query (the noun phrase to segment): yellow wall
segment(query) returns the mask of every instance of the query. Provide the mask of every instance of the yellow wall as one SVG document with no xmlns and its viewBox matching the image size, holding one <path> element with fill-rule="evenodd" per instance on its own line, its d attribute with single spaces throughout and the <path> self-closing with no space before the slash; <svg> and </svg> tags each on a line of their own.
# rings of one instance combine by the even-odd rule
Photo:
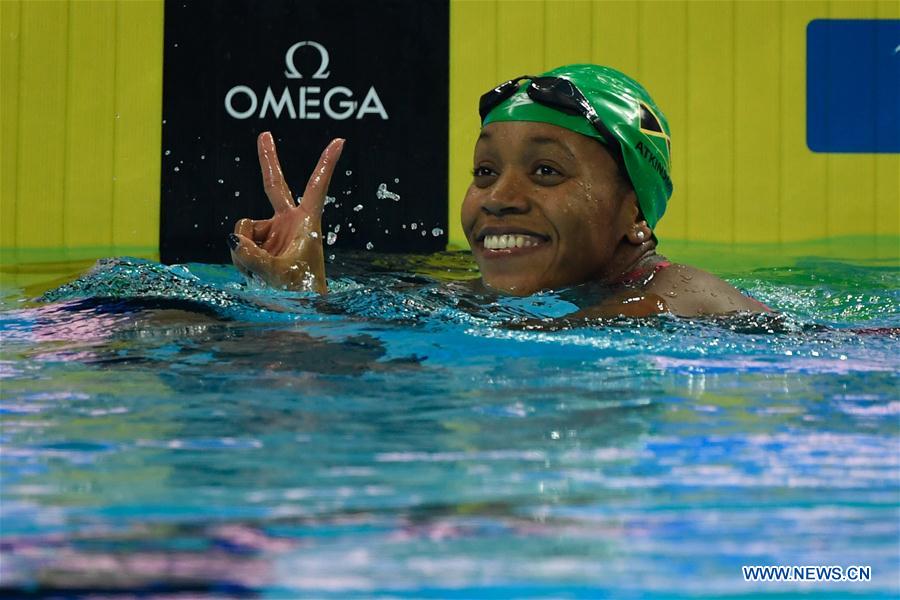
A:
<svg viewBox="0 0 900 600">
<path fill-rule="evenodd" d="M 741 2 L 564 0 L 456 0 L 451 3 L 450 236 L 452 245 L 466 246 L 457 218 L 460 204 L 470 180 L 471 152 L 478 130 L 477 102 L 480 94 L 500 82 L 523 73 L 537 73 L 565 63 L 593 62 L 618 68 L 644 83 L 666 114 L 672 129 L 674 195 L 658 230 L 661 238 L 726 242 L 786 242 L 847 235 L 900 235 L 900 154 L 815 154 L 806 147 L 806 25 L 817 18 L 900 18 L 900 2 L 851 0 L 774 2 L 746 0 Z"/>
<path fill-rule="evenodd" d="M 900 235 L 900 155 L 814 154 L 805 145 L 805 26 L 815 18 L 900 18 L 900 1 L 727 2 L 567 0 L 451 0 L 450 133 L 450 234 L 452 245 L 466 245 L 458 224 L 459 205 L 470 180 L 471 150 L 478 131 L 477 101 L 482 92 L 511 76 L 542 71 L 562 63 L 588 61 L 611 65 L 634 76 L 647 86 L 667 114 L 672 127 L 675 193 L 659 229 L 661 238 L 735 242 L 787 242 L 845 235 Z M 120 253 L 125 248 L 155 252 L 158 244 L 163 22 L 162 0 L 75 1 L 1 0 L 0 5 L 0 132 L 0 249 L 68 248 L 98 255 Z"/>
<path fill-rule="evenodd" d="M 100 255 L 124 248 L 155 253 L 158 247 L 163 23 L 163 4 L 160 0 L 74 1 L 1 0 L 0 5 L 0 33 L 3 37 L 0 70 L 0 112 L 2 128 L 2 155 L 0 159 L 0 247 L 27 250 L 47 248 L 87 249 Z"/>
</svg>

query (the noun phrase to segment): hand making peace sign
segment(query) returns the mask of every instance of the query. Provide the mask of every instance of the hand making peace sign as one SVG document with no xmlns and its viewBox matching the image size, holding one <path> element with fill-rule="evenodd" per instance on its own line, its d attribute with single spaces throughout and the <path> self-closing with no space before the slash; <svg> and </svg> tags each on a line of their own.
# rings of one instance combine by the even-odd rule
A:
<svg viewBox="0 0 900 600">
<path fill-rule="evenodd" d="M 336 138 L 325 148 L 308 182 L 300 204 L 296 206 L 290 190 L 285 181 L 277 155 L 274 140 L 270 132 L 263 132 L 257 139 L 258 154 L 265 192 L 275 212 L 272 218 L 264 220 L 241 219 L 235 226 L 234 234 L 228 235 L 233 263 L 241 272 L 254 274 L 270 285 L 281 289 L 306 290 L 322 293 L 327 292 L 322 241 L 321 220 L 327 190 L 345 140 Z"/>
</svg>

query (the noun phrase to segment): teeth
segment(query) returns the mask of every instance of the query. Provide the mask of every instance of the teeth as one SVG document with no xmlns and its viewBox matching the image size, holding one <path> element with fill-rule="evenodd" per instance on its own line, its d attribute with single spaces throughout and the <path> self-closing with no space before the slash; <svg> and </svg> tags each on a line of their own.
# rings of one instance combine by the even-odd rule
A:
<svg viewBox="0 0 900 600">
<path fill-rule="evenodd" d="M 537 237 L 526 235 L 508 234 L 502 235 L 489 235 L 484 238 L 484 247 L 491 250 L 514 248 L 530 247 L 538 244 L 541 240 Z"/>
</svg>

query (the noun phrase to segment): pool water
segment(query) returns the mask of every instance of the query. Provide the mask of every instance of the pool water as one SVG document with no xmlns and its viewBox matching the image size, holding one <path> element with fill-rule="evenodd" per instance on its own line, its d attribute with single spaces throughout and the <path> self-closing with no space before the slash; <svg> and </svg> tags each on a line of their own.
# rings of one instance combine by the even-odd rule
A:
<svg viewBox="0 0 900 600">
<path fill-rule="evenodd" d="M 142 259 L 110 259 L 60 282 L 4 283 L 0 316 L 0 385 L 2 389 L 0 595 L 11 597 L 184 598 L 652 598 L 739 597 L 896 598 L 900 592 L 900 291 L 897 261 L 799 257 L 738 261 L 716 272 L 782 314 L 778 317 L 618 320 L 590 323 L 553 321 L 574 309 L 572 292 L 511 299 L 471 290 L 464 280 L 478 276 L 468 254 L 405 257 L 365 254 L 340 256 L 329 265 L 332 292 L 325 298 L 268 290 L 243 281 L 231 266 L 165 265 Z M 870 581 L 746 582 L 742 565 L 870 566 Z"/>
</svg>

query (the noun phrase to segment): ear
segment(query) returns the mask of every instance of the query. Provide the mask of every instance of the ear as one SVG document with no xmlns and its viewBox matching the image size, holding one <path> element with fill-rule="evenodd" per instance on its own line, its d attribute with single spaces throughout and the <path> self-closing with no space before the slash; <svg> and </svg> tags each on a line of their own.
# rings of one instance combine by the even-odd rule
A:
<svg viewBox="0 0 900 600">
<path fill-rule="evenodd" d="M 624 210 L 623 212 L 625 237 L 629 243 L 638 246 L 651 240 L 652 236 L 652 231 L 649 227 L 640 210 L 637 201 L 636 194 L 630 187 L 624 199 L 623 206 Z"/>
</svg>

